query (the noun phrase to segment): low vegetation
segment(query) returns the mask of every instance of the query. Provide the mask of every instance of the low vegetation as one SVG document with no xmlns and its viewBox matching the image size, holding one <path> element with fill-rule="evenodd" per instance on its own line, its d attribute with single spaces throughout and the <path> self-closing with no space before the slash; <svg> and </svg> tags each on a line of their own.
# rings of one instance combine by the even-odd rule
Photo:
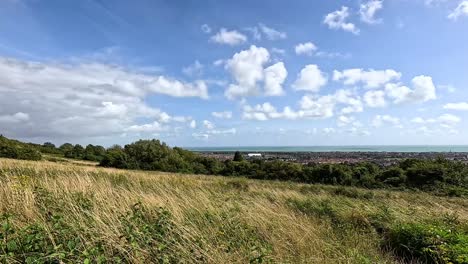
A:
<svg viewBox="0 0 468 264">
<path fill-rule="evenodd" d="M 251 179 L 109 169 L 80 164 L 43 161 L 24 161 L 0 159 L 0 263 L 263 263 L 468 263 L 468 199 L 457 197 L 435 196 L 426 192 L 376 189 L 270 181 L 259 181 Z"/>
<path fill-rule="evenodd" d="M 108 148 L 90 145 L 85 148 L 78 145 L 65 144 L 57 148 L 51 142 L 40 145 L 19 142 L 0 136 L 0 157 L 29 160 L 25 161 L 0 159 L 0 263 L 316 263 L 468 263 L 468 201 L 466 197 L 468 186 L 468 165 L 443 159 L 429 160 L 405 160 L 389 167 L 380 167 L 371 163 L 347 164 L 301 164 L 278 161 L 244 160 L 240 153 L 236 153 L 233 160 L 222 162 L 179 148 L 171 148 L 156 140 L 141 140 L 123 147 L 115 146 Z M 200 174 L 224 175 L 233 177 L 204 176 Z"/>
</svg>

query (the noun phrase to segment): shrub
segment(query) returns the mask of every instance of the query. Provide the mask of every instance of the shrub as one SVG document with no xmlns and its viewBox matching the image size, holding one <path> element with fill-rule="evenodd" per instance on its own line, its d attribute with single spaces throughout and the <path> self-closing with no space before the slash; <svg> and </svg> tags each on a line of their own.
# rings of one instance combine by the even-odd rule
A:
<svg viewBox="0 0 468 264">
<path fill-rule="evenodd" d="M 398 256 L 410 261 L 416 259 L 425 263 L 468 263 L 468 233 L 462 230 L 458 230 L 456 226 L 450 226 L 439 224 L 415 224 L 399 224 L 389 229 L 385 235 L 384 242 L 384 246 L 391 250 Z"/>
<path fill-rule="evenodd" d="M 33 147 L 29 145 L 15 140 L 11 140 L 1 135 L 0 136 L 0 157 L 17 159 L 28 160 L 41 160 L 43 155 Z"/>
</svg>

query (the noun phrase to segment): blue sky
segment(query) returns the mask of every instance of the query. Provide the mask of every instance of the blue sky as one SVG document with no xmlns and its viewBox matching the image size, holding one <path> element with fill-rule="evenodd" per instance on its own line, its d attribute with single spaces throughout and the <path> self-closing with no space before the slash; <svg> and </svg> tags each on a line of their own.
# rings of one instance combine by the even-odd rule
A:
<svg viewBox="0 0 468 264">
<path fill-rule="evenodd" d="M 96 0 L 78 1 L 5 0 L 0 3 L 0 131 L 7 136 L 34 142 L 114 144 L 124 144 L 140 138 L 159 138 L 172 145 L 187 146 L 306 145 L 468 144 L 464 132 L 467 128 L 468 98 L 468 0 L 402 0 L 284 1 L 113 1 Z"/>
</svg>

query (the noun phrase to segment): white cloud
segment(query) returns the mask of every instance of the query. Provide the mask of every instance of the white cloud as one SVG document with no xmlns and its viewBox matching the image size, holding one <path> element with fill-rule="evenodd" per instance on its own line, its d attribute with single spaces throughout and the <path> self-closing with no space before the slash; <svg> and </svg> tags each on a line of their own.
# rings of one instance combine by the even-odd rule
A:
<svg viewBox="0 0 468 264">
<path fill-rule="evenodd" d="M 157 132 L 163 131 L 165 129 L 159 122 L 155 121 L 152 123 L 145 124 L 139 125 L 133 125 L 124 130 L 130 132 L 144 132 L 148 133 Z"/>
<path fill-rule="evenodd" d="M 152 83 L 148 83 L 148 89 L 152 92 L 163 94 L 174 97 L 199 97 L 204 99 L 208 99 L 208 89 L 206 83 L 203 81 L 196 81 L 193 83 L 185 83 L 177 80 L 171 79 L 167 79 L 169 78 L 163 76 L 159 76 L 154 79 Z"/>
<path fill-rule="evenodd" d="M 303 96 L 299 102 L 300 110 L 294 110 L 288 106 L 284 107 L 282 111 L 278 111 L 275 107 L 268 102 L 254 106 L 244 105 L 243 110 L 243 119 L 252 120 L 264 121 L 272 119 L 287 119 L 291 120 L 302 119 L 323 119 L 333 117 L 336 104 L 337 105 L 346 105 L 340 112 L 342 114 L 348 114 L 356 112 L 362 112 L 363 110 L 362 104 L 359 97 L 353 97 L 353 95 L 350 91 L 344 90 L 339 90 L 333 94 L 317 97 L 318 96 L 307 95 Z"/>
<path fill-rule="evenodd" d="M 215 128 L 215 125 L 211 122 L 207 120 L 203 120 L 203 124 L 205 128 L 210 130 Z"/>
<path fill-rule="evenodd" d="M 305 42 L 307 43 L 300 43 L 295 46 L 295 53 L 298 55 L 306 55 L 311 56 L 317 49 L 316 45 L 314 43 L 310 42 Z"/>
<path fill-rule="evenodd" d="M 448 103 L 443 106 L 444 109 L 455 110 L 464 111 L 468 111 L 468 103 L 466 102 L 460 102 L 458 103 Z"/>
<path fill-rule="evenodd" d="M 137 121 L 143 118 L 159 122 L 171 122 L 177 119 L 159 109 L 151 107 L 144 102 L 145 97 L 152 94 L 163 94 L 175 97 L 193 97 L 208 98 L 208 93 L 206 85 L 203 81 L 197 81 L 193 83 L 187 83 L 164 76 L 141 73 L 120 67 L 97 63 L 82 63 L 78 62 L 71 64 L 33 62 L 13 59 L 0 58 L 0 104 L 4 110 L 0 110 L 0 115 L 5 120 L 23 120 L 14 126 L 4 126 L 4 133 L 24 138 L 78 138 L 102 136 L 111 136 L 115 134 L 121 134 L 129 128 L 135 125 L 139 125 Z M 24 123 L 27 114 L 29 121 Z M 13 115 L 10 113 L 24 113 Z M 6 108 L 10 112 L 4 112 Z M 132 130 L 138 130 L 135 126 Z"/>
<path fill-rule="evenodd" d="M 263 24 L 259 24 L 260 29 L 266 36 L 269 40 L 272 40 L 283 39 L 287 38 L 287 34 L 285 32 L 281 32 L 275 29 L 269 27 Z"/>
<path fill-rule="evenodd" d="M 236 128 L 229 128 L 231 129 L 217 130 L 209 130 L 205 133 L 212 135 L 223 135 L 230 134 L 232 135 L 237 133 L 237 132 Z"/>
<path fill-rule="evenodd" d="M 211 28 L 208 24 L 203 24 L 201 27 L 202 32 L 206 33 L 207 34 L 211 33 L 212 29 Z"/>
<path fill-rule="evenodd" d="M 380 127 L 386 124 L 389 124 L 398 127 L 400 127 L 400 120 L 399 118 L 388 115 L 376 115 L 372 121 L 372 126 L 376 127 Z"/>
<path fill-rule="evenodd" d="M 341 90 L 336 91 L 334 95 L 333 94 L 334 99 L 337 104 L 343 104 L 347 105 L 347 106 L 341 109 L 341 113 L 346 114 L 361 112 L 363 111 L 363 105 L 360 97 L 355 95 L 349 90 L 339 89 Z"/>
<path fill-rule="evenodd" d="M 450 125 L 450 126 L 458 124 L 460 121 L 461 123 L 461 118 L 460 118 L 457 116 L 450 114 L 444 114 L 440 116 L 439 116 L 437 120 L 441 123 L 443 124 Z"/>
<path fill-rule="evenodd" d="M 264 48 L 252 45 L 248 50 L 244 50 L 236 54 L 226 62 L 225 68 L 230 72 L 237 84 L 231 84 L 226 91 L 225 94 L 228 98 L 242 97 L 254 95 L 258 94 L 257 82 L 263 80 L 264 76 L 264 71 L 263 66 L 269 61 L 270 55 L 268 51 Z"/>
<path fill-rule="evenodd" d="M 197 60 L 191 65 L 189 65 L 189 66 L 182 69 L 182 72 L 188 76 L 199 76 L 203 74 L 203 72 L 204 66 Z"/>
<path fill-rule="evenodd" d="M 249 105 L 244 106 L 243 118 L 249 120 L 254 120 L 263 121 L 271 119 L 289 119 L 294 120 L 303 117 L 303 112 L 301 111 L 297 112 L 293 111 L 290 107 L 284 107 L 282 112 L 277 111 L 275 107 L 274 107 L 268 102 L 256 105 L 255 107 L 247 106 Z"/>
<path fill-rule="evenodd" d="M 213 112 L 211 113 L 213 117 L 214 117 L 222 119 L 231 119 L 232 117 L 232 112 L 230 111 L 225 111 L 221 112 Z"/>
<path fill-rule="evenodd" d="M 417 124 L 423 124 L 427 125 L 434 124 L 438 124 L 445 128 L 451 128 L 461 122 L 461 118 L 455 115 L 449 114 L 443 114 L 435 118 L 429 118 L 425 119 L 420 117 L 413 118 L 410 122 Z"/>
<path fill-rule="evenodd" d="M 327 85 L 327 76 L 323 73 L 321 71 L 317 65 L 310 64 L 305 66 L 298 75 L 297 79 L 293 85 L 294 89 L 297 90 L 313 92 L 318 92 L 322 86 Z"/>
<path fill-rule="evenodd" d="M 337 10 L 333 12 L 326 15 L 324 19 L 323 23 L 327 24 L 329 28 L 334 29 L 342 29 L 342 30 L 350 32 L 354 34 L 359 34 L 359 29 L 352 23 L 350 23 L 346 21 L 349 16 L 349 14 L 348 7 L 344 6 L 342 6 L 340 10 Z"/>
<path fill-rule="evenodd" d="M 386 106 L 385 96 L 385 92 L 383 91 L 377 90 L 379 91 L 368 91 L 364 94 L 363 99 L 367 106 L 372 107 L 382 107 Z"/>
<path fill-rule="evenodd" d="M 0 115 L 0 123 L 12 123 L 25 122 L 29 120 L 29 114 L 21 112 L 17 112 L 17 113 L 10 115 Z"/>
<path fill-rule="evenodd" d="M 265 95 L 270 96 L 277 96 L 284 95 L 284 92 L 282 86 L 284 82 L 287 77 L 288 73 L 285 67 L 283 62 L 279 62 L 269 67 L 264 70 Z"/>
<path fill-rule="evenodd" d="M 211 37 L 211 41 L 221 44 L 225 44 L 233 46 L 245 43 L 247 41 L 247 37 L 241 33 L 235 30 L 229 31 L 224 28 L 221 28 L 220 31 Z"/>
<path fill-rule="evenodd" d="M 405 102 L 414 103 L 425 102 L 431 100 L 436 99 L 436 90 L 431 77 L 422 75 L 413 78 L 412 83 L 413 89 L 411 90 L 410 88 L 396 84 L 387 84 L 385 90 L 388 96 L 394 99 L 394 103 L 407 103 Z"/>
<path fill-rule="evenodd" d="M 347 69 L 340 72 L 340 71 L 335 70 L 333 76 L 333 81 L 342 81 L 346 85 L 354 85 L 362 83 L 368 88 L 378 88 L 387 83 L 391 81 L 399 80 L 401 77 L 401 73 L 396 71 L 392 69 L 382 70 L 375 70 L 371 69 L 367 71 L 359 68 L 355 68 L 353 69 Z"/>
<path fill-rule="evenodd" d="M 258 41 L 262 39 L 262 35 L 261 32 L 258 27 L 254 26 L 255 27 L 248 27 L 244 29 L 252 34 L 253 39 Z"/>
<path fill-rule="evenodd" d="M 226 61 L 222 59 L 217 59 L 219 60 L 215 60 L 213 63 L 214 66 L 221 66 L 225 64 L 226 62 Z"/>
<path fill-rule="evenodd" d="M 460 2 L 458 6 L 448 15 L 448 18 L 452 20 L 456 20 L 461 16 L 468 16 L 468 0 L 463 0 L 465 1 Z"/>
<path fill-rule="evenodd" d="M 337 125 L 340 127 L 348 126 L 349 125 L 356 121 L 354 117 L 351 117 L 342 115 L 338 117 L 337 121 Z"/>
<path fill-rule="evenodd" d="M 211 128 L 206 131 L 198 133 L 192 133 L 192 137 L 202 140 L 207 140 L 212 137 L 214 136 L 225 135 L 233 135 L 237 133 L 237 132 L 236 128 L 222 129 L 221 130 L 213 129 Z"/>
<path fill-rule="evenodd" d="M 209 134 L 205 133 L 192 133 L 192 137 L 193 137 L 197 139 L 203 140 L 207 140 L 209 138 Z"/>
<path fill-rule="evenodd" d="M 261 91 L 268 96 L 278 96 L 284 94 L 282 86 L 288 74 L 283 62 L 279 62 L 266 68 L 263 67 L 270 61 L 270 53 L 264 48 L 252 45 L 248 50 L 244 50 L 236 54 L 226 62 L 225 68 L 229 71 L 236 83 L 230 84 L 225 92 L 225 96 L 230 99 L 259 95 Z M 264 85 L 263 90 L 257 85 L 263 81 Z"/>
<path fill-rule="evenodd" d="M 191 129 L 192 127 L 193 129 L 197 127 L 196 121 L 194 120 L 192 120 L 189 125 Z"/>
<path fill-rule="evenodd" d="M 305 117 L 310 118 L 316 118 L 320 119 L 332 117 L 334 114 L 334 110 L 336 101 L 333 95 L 328 95 L 315 98 L 306 95 L 302 97 L 299 103 Z"/>
<path fill-rule="evenodd" d="M 383 8 L 383 0 L 371 0 L 367 2 L 360 5 L 360 9 L 359 11 L 361 20 L 366 23 L 371 24 L 381 23 L 382 19 L 376 19 L 375 16 L 377 11 Z"/>
</svg>

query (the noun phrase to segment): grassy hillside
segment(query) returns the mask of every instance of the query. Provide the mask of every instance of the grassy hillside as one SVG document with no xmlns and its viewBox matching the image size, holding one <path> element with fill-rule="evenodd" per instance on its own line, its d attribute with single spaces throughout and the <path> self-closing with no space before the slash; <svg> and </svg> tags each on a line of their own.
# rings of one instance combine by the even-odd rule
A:
<svg viewBox="0 0 468 264">
<path fill-rule="evenodd" d="M 247 180 L 239 178 L 133 171 L 99 168 L 85 164 L 24 161 L 0 159 L 0 263 L 40 263 L 60 260 L 66 263 L 259 263 L 392 263 L 411 260 L 424 262 L 429 260 L 468 262 L 467 226 L 468 216 L 468 199 L 433 196 L 428 193 L 375 190 L 282 182 Z"/>
</svg>

